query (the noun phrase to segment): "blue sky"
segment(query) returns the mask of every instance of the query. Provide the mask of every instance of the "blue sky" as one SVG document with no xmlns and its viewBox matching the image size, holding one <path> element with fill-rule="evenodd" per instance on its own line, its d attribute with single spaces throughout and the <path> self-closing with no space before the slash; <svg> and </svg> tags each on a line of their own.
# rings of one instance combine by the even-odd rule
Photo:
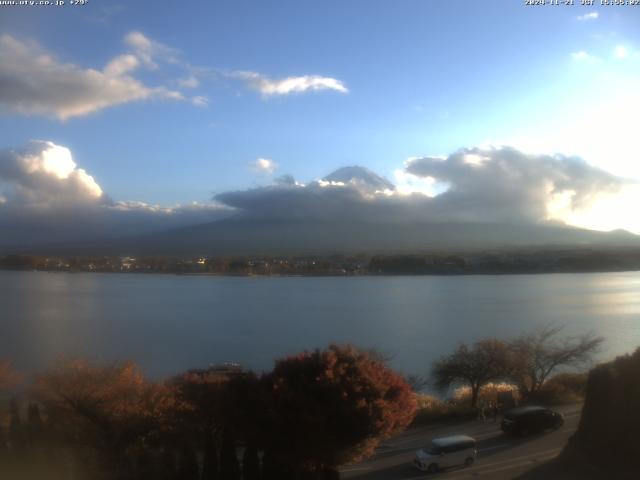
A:
<svg viewBox="0 0 640 480">
<path fill-rule="evenodd" d="M 579 155 L 592 165 L 626 177 L 640 179 L 639 157 L 634 139 L 638 126 L 633 108 L 640 105 L 637 87 L 640 73 L 640 7 L 545 6 L 527 7 L 520 1 L 273 1 L 113 2 L 90 0 L 87 5 L 58 7 L 0 7 L 0 33 L 59 64 L 100 71 L 120 55 L 134 55 L 138 64 L 125 74 L 149 89 L 163 89 L 146 98 L 114 103 L 81 114 L 59 115 L 60 106 L 26 109 L 16 100 L 0 95 L 0 148 L 17 148 L 36 138 L 69 148 L 77 165 L 87 171 L 111 198 L 169 205 L 208 201 L 215 193 L 267 184 L 274 178 L 287 173 L 306 183 L 345 165 L 363 165 L 397 183 L 405 161 L 413 157 L 450 154 L 462 148 L 486 144 L 506 144 L 534 151 Z M 295 93 L 266 94 L 245 78 L 248 71 L 272 82 L 315 75 L 339 83 Z M 153 45 L 149 59 L 126 38 L 134 32 Z M 271 159 L 278 168 L 270 172 L 250 167 L 258 158 Z"/>
</svg>

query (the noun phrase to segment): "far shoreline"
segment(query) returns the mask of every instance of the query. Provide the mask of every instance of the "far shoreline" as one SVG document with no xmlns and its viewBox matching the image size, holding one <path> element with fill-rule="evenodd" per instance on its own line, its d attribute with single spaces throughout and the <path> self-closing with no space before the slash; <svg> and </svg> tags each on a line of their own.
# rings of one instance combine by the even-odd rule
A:
<svg viewBox="0 0 640 480">
<path fill-rule="evenodd" d="M 39 273 L 68 274 L 74 275 L 79 274 L 95 274 L 139 276 L 154 275 L 184 277 L 207 277 L 230 278 L 352 278 L 373 277 L 384 278 L 407 277 L 465 277 L 543 275 L 564 275 L 619 273 L 629 273 L 640 272 L 640 268 L 607 270 L 588 270 L 544 271 L 540 270 L 512 272 L 476 272 L 454 273 L 373 273 L 351 274 L 238 274 L 207 272 L 163 272 L 159 271 L 139 272 L 116 271 L 62 270 L 40 270 L 10 269 L 0 268 L 0 272 L 16 272 Z"/>
<path fill-rule="evenodd" d="M 513 250 L 453 251 L 446 250 L 427 253 L 397 254 L 269 255 L 200 256 L 186 258 L 171 256 L 124 256 L 80 255 L 54 256 L 23 254 L 11 254 L 0 257 L 0 270 L 19 271 L 49 271 L 101 273 L 159 273 L 181 275 L 243 277 L 342 277 L 369 276 L 427 276 L 496 275 L 570 273 L 602 273 L 640 271 L 640 248 L 552 248 L 548 247 Z"/>
</svg>

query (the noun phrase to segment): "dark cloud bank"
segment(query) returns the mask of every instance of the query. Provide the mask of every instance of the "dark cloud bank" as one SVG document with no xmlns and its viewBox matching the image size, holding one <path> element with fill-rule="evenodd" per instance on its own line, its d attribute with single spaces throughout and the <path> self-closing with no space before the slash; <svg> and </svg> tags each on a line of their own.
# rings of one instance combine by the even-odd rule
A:
<svg viewBox="0 0 640 480">
<path fill-rule="evenodd" d="M 165 208 L 137 202 L 116 202 L 106 195 L 91 176 L 75 165 L 68 150 L 48 142 L 34 142 L 21 151 L 6 150 L 0 151 L 0 247 L 6 249 L 20 245 L 30 248 L 70 248 L 107 254 L 219 254 L 260 253 L 273 254 L 423 251 L 436 248 L 475 248 L 507 246 L 609 244 L 640 244 L 636 236 L 617 233 L 609 234 L 568 227 L 550 216 L 549 204 L 556 204 L 567 210 L 586 208 L 598 194 L 615 192 L 628 183 L 577 158 L 558 155 L 528 155 L 510 147 L 462 149 L 444 159 L 427 157 L 410 159 L 405 166 L 405 172 L 414 176 L 433 178 L 444 192 L 434 196 L 400 193 L 393 183 L 362 167 L 345 167 L 323 178 L 304 185 L 285 175 L 268 186 L 216 195 L 214 203 Z"/>
<path fill-rule="evenodd" d="M 541 224 L 546 220 L 548 202 L 555 196 L 566 194 L 572 209 L 586 207 L 597 193 L 613 193 L 625 184 L 624 180 L 590 166 L 580 159 L 562 156 L 527 155 L 513 148 L 504 147 L 488 149 L 477 148 L 460 150 L 445 159 L 426 157 L 408 160 L 405 171 L 419 177 L 430 177 L 449 186 L 445 192 L 431 198 L 423 194 L 401 195 L 390 182 L 361 167 L 348 167 L 335 172 L 324 179 L 305 185 L 297 184 L 292 179 L 267 187 L 221 194 L 216 197 L 220 202 L 238 209 L 245 218 L 292 220 L 390 222 L 394 223 L 415 222 L 451 222 Z"/>
</svg>

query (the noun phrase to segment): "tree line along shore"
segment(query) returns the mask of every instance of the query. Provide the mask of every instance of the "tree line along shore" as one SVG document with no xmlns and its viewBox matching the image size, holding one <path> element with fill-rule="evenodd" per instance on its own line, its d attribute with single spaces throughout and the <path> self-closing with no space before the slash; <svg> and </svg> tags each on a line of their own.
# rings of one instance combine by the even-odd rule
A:
<svg viewBox="0 0 640 480">
<path fill-rule="evenodd" d="M 640 270 L 640 248 L 597 249 L 593 248 L 546 248 L 496 251 L 460 252 L 441 251 L 422 254 L 373 255 L 367 254 L 350 255 L 238 256 L 223 257 L 217 256 L 200 256 L 192 258 L 161 256 L 55 256 L 20 254 L 0 255 L 0 269 L 13 270 L 82 272 L 204 274 L 246 276 L 255 275 L 270 276 L 343 276 L 366 275 L 448 275 L 599 272 Z"/>
</svg>

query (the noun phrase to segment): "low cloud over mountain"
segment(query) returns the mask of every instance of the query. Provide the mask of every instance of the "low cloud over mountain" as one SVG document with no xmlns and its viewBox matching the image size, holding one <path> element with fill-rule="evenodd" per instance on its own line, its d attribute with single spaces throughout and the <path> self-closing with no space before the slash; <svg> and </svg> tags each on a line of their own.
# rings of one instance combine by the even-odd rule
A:
<svg viewBox="0 0 640 480">
<path fill-rule="evenodd" d="M 562 219 L 564 215 L 576 210 L 586 209 L 601 195 L 614 194 L 629 182 L 589 165 L 579 158 L 556 155 L 529 155 L 510 147 L 462 149 L 445 158 L 424 157 L 411 159 L 405 163 L 405 173 L 419 177 L 433 179 L 434 184 L 441 184 L 442 193 L 432 196 L 418 193 L 406 194 L 397 190 L 391 182 L 362 167 L 345 167 L 322 179 L 304 184 L 288 179 L 269 186 L 220 194 L 216 198 L 219 202 L 235 208 L 248 218 L 276 219 L 337 220 L 375 222 L 455 222 L 528 224 Z"/>
<path fill-rule="evenodd" d="M 79 240 L 114 237 L 160 230 L 210 221 L 224 214 L 225 208 L 219 205 L 207 204 L 194 204 L 163 207 L 142 202 L 115 201 L 105 194 L 95 179 L 75 163 L 68 148 L 46 141 L 32 141 L 24 149 L 0 149 L 0 244 L 7 245 Z"/>
<path fill-rule="evenodd" d="M 436 231 L 440 247 L 452 241 L 447 235 L 462 237 L 472 246 L 474 239 L 486 236 L 483 230 L 491 229 L 493 241 L 519 238 L 518 229 L 534 242 L 536 229 L 563 227 L 562 221 L 574 212 L 586 210 L 602 196 L 614 194 L 630 183 L 587 164 L 578 158 L 555 155 L 529 155 L 510 147 L 462 149 L 445 158 L 423 157 L 410 159 L 405 164 L 403 174 L 431 180 L 437 194 L 407 193 L 388 180 L 363 167 L 344 167 L 318 180 L 302 183 L 289 176 L 278 177 L 271 185 L 219 194 L 213 202 L 165 207 L 134 201 L 117 201 L 110 198 L 91 175 L 76 165 L 68 149 L 50 142 L 34 141 L 21 150 L 0 150 L 0 245 L 35 244 L 48 242 L 93 241 L 174 229 L 169 236 L 155 235 L 146 239 L 150 246 L 156 241 L 162 242 L 165 253 L 171 253 L 171 241 L 180 244 L 182 237 L 189 237 L 189 244 L 202 253 L 221 247 L 220 239 L 242 251 L 262 251 L 276 245 L 298 250 L 316 250 L 324 245 L 333 250 L 358 248 L 358 243 L 367 243 L 373 248 L 391 250 L 404 244 L 408 248 L 427 248 Z M 474 235 L 466 236 L 463 225 L 472 225 Z M 506 226 L 503 237 L 497 225 Z M 553 242 L 554 236 L 549 234 L 544 241 Z"/>
<path fill-rule="evenodd" d="M 511 147 L 477 148 L 459 150 L 445 159 L 430 157 L 414 158 L 407 162 L 406 172 L 421 177 L 431 177 L 449 186 L 447 191 L 434 198 L 431 215 L 458 221 L 497 221 L 518 223 L 529 222 L 538 222 L 551 219 L 561 219 L 563 215 L 575 210 L 587 209 L 600 195 L 615 194 L 629 182 L 589 165 L 580 158 L 561 155 L 537 155 L 527 154 Z"/>
</svg>

